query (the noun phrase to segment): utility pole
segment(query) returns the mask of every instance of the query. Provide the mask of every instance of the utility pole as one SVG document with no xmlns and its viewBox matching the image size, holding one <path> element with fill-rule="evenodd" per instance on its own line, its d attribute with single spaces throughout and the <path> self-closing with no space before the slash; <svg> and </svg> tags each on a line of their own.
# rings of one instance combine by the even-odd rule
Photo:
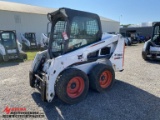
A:
<svg viewBox="0 0 160 120">
<path fill-rule="evenodd" d="M 122 15 L 120 15 L 119 18 L 119 24 L 121 21 Z"/>
</svg>

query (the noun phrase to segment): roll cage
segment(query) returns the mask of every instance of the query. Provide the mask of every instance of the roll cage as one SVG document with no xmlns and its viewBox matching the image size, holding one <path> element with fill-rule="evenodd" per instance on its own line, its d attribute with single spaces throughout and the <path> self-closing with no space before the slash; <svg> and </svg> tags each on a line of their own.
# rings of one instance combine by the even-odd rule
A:
<svg viewBox="0 0 160 120">
<path fill-rule="evenodd" d="M 62 55 L 75 50 L 83 47 L 98 41 L 101 40 L 102 32 L 100 20 L 99 16 L 95 14 L 91 13 L 87 13 L 82 11 L 74 10 L 66 8 L 60 8 L 60 9 L 47 15 L 49 20 L 52 24 L 50 35 L 49 44 L 48 50 L 51 58 L 58 57 L 56 56 Z"/>
<path fill-rule="evenodd" d="M 24 35 L 26 39 L 27 39 L 31 42 L 34 43 L 32 42 L 36 42 L 36 38 L 35 33 L 25 33 Z"/>
</svg>

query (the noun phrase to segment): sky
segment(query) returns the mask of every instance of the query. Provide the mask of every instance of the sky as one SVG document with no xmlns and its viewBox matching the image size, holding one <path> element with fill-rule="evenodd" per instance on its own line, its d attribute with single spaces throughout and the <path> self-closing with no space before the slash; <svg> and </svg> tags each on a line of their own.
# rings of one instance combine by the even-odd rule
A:
<svg viewBox="0 0 160 120">
<path fill-rule="evenodd" d="M 139 24 L 143 22 L 147 22 L 160 21 L 160 12 L 159 14 L 160 8 L 160 0 L 4 0 L 2 1 L 7 1 L 21 3 L 38 6 L 42 7 L 55 8 L 66 7 L 79 10 L 91 12 L 96 13 L 101 16 L 112 19 L 118 21 L 120 21 L 121 24 Z"/>
</svg>

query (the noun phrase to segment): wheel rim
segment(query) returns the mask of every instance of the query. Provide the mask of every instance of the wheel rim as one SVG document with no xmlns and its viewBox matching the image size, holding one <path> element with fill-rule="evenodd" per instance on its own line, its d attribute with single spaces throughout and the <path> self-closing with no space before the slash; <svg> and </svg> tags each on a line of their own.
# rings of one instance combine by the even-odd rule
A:
<svg viewBox="0 0 160 120">
<path fill-rule="evenodd" d="M 111 83 L 112 79 L 112 75 L 110 71 L 107 70 L 103 72 L 100 77 L 99 82 L 101 87 L 103 88 L 107 88 Z"/>
<path fill-rule="evenodd" d="M 76 98 L 80 96 L 84 90 L 85 87 L 83 78 L 79 77 L 75 77 L 71 79 L 67 85 L 67 92 L 68 96 L 72 98 Z"/>
</svg>

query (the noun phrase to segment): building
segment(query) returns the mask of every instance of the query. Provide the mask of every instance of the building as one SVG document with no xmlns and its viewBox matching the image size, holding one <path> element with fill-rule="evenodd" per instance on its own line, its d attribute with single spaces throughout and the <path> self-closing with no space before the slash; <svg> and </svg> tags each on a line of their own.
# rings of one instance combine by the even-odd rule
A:
<svg viewBox="0 0 160 120">
<path fill-rule="evenodd" d="M 102 28 L 103 32 L 117 33 L 119 33 L 119 27 L 120 29 L 119 25 L 120 27 L 120 22 L 112 20 L 108 18 L 100 17 L 101 21 Z"/>
<path fill-rule="evenodd" d="M 152 30 L 153 32 L 152 27 L 153 26 L 143 26 L 141 27 L 132 27 L 124 28 L 120 28 L 120 33 L 134 32 L 139 34 L 140 35 L 148 37 L 151 37 L 152 35 Z"/>
<path fill-rule="evenodd" d="M 35 6 L 10 2 L 0 1 L 0 17 L 1 15 L 0 22 L 0 30 L 16 30 L 17 36 L 20 41 L 21 41 L 20 36 L 20 34 L 22 34 L 26 32 L 35 32 L 37 40 L 40 40 L 41 34 L 42 33 L 46 33 L 47 29 L 47 23 L 49 22 L 46 15 L 47 15 L 47 13 L 55 11 L 57 9 L 51 8 L 46 8 Z M 101 17 L 102 25 L 103 32 L 119 32 L 119 22 L 112 20 L 107 18 Z"/>
</svg>

